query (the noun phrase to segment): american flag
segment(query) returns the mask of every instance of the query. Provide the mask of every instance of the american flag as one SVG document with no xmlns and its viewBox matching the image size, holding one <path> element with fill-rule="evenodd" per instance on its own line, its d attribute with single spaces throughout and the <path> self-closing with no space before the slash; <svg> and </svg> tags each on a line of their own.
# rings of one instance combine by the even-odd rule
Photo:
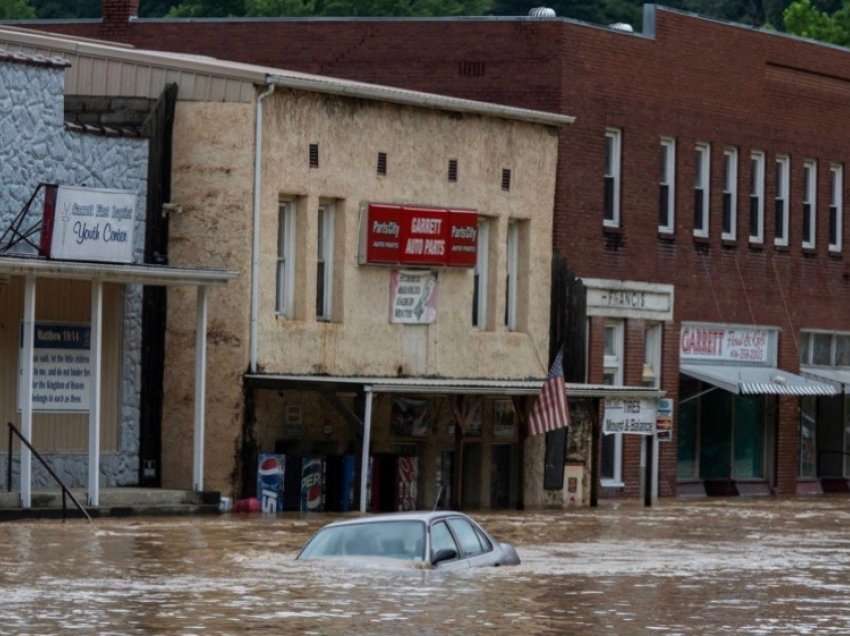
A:
<svg viewBox="0 0 850 636">
<path fill-rule="evenodd" d="M 569 426 L 569 416 L 566 398 L 566 388 L 564 379 L 562 359 L 562 352 L 559 351 L 552 364 L 547 378 L 542 387 L 541 392 L 529 416 L 529 430 L 532 435 L 536 435 Z"/>
</svg>

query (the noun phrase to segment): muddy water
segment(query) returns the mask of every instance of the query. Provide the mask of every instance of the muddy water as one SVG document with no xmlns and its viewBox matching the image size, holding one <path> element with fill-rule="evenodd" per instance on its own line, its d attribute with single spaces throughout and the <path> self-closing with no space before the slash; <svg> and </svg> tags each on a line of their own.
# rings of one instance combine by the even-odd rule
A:
<svg viewBox="0 0 850 636">
<path fill-rule="evenodd" d="M 241 632 L 327 634 L 604 634 L 659 633 L 850 634 L 850 497 L 791 500 L 670 502 L 648 511 L 635 506 L 614 506 L 564 513 L 523 513 L 475 515 L 498 539 L 515 543 L 523 560 L 522 566 L 453 574 L 407 569 L 352 569 L 292 561 L 295 552 L 309 534 L 329 517 L 267 519 L 235 516 L 202 519 L 100 520 L 94 524 L 46 522 L 0 524 L 0 633 L 237 633 Z"/>
</svg>

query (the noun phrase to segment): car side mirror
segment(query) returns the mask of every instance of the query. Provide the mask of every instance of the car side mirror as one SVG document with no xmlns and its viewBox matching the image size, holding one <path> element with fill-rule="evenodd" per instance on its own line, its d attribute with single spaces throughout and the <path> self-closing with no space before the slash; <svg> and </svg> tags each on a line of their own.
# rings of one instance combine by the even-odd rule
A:
<svg viewBox="0 0 850 636">
<path fill-rule="evenodd" d="M 432 559 L 432 565 L 436 565 L 441 562 L 456 559 L 458 555 L 456 550 L 452 549 L 442 549 L 435 553 Z"/>
</svg>

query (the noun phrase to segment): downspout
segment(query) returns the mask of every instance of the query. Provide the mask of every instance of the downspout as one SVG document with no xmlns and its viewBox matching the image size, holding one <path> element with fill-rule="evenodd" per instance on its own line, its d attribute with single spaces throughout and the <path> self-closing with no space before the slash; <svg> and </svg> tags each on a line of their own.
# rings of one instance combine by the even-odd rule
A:
<svg viewBox="0 0 850 636">
<path fill-rule="evenodd" d="M 255 148 L 252 229 L 251 293 L 250 312 L 250 357 L 249 368 L 251 373 L 257 372 L 258 344 L 257 332 L 258 326 L 260 245 L 260 220 L 261 198 L 263 122 L 263 101 L 275 92 L 275 84 L 270 84 L 266 90 L 258 95 L 256 102 L 255 125 Z"/>
</svg>

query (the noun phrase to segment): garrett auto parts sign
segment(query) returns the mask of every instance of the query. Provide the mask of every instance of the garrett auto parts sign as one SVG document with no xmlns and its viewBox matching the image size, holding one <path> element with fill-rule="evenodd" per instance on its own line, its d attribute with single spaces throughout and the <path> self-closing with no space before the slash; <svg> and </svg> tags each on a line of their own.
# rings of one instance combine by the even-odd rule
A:
<svg viewBox="0 0 850 636">
<path fill-rule="evenodd" d="M 475 211 L 408 206 L 369 204 L 365 216 L 365 222 L 362 226 L 360 264 L 402 265 L 432 267 L 461 267 L 470 268 L 475 266 L 478 225 L 478 215 Z"/>
</svg>

